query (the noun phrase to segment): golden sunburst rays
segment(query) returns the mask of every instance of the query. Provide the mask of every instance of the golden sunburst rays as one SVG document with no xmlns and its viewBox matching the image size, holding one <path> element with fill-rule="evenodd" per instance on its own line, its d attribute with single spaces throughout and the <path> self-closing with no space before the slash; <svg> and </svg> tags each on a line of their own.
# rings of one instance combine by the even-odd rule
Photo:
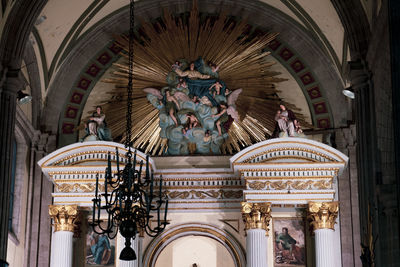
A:
<svg viewBox="0 0 400 267">
<path fill-rule="evenodd" d="M 254 143 L 266 140 L 271 134 L 275 126 L 274 117 L 281 101 L 277 95 L 276 83 L 283 82 L 284 78 L 278 77 L 280 73 L 274 72 L 269 68 L 275 63 L 267 60 L 269 53 L 264 50 L 268 43 L 276 37 L 276 33 L 255 34 L 254 30 L 243 20 L 236 20 L 223 12 L 217 15 L 200 14 L 195 0 L 190 15 L 173 15 L 165 9 L 163 17 L 153 23 L 142 22 L 140 27 L 136 32 L 134 43 L 133 96 L 133 143 L 136 148 L 153 155 L 161 154 L 167 147 L 167 143 L 159 137 L 160 132 L 158 115 L 158 111 L 148 102 L 145 93 L 141 90 L 147 87 L 160 88 L 167 86 L 166 77 L 171 70 L 171 66 L 178 58 L 193 61 L 200 57 L 219 66 L 219 76 L 227 85 L 230 91 L 242 87 L 243 91 L 236 104 L 242 121 L 233 123 L 229 131 L 229 136 L 222 148 L 222 154 L 232 154 Z M 114 138 L 118 141 L 124 142 L 126 102 L 126 88 L 128 81 L 128 65 L 126 52 L 129 45 L 128 36 L 115 36 L 118 44 L 123 50 L 123 59 L 113 65 L 112 77 L 102 81 L 115 84 L 115 89 L 107 94 L 108 99 L 103 99 L 102 103 Z M 293 110 L 304 125 L 304 117 L 299 109 L 287 103 L 285 104 Z"/>
</svg>

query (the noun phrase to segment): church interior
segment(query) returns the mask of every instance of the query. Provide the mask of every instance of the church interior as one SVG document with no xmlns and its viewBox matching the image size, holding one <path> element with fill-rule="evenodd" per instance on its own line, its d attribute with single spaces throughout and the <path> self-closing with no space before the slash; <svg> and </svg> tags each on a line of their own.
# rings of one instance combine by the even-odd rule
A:
<svg viewBox="0 0 400 267">
<path fill-rule="evenodd" d="M 400 266 L 399 178 L 400 170 L 400 123 L 400 37 L 400 2 L 394 0 L 29 0 L 0 0 L 0 165 L 0 267 L 301 267 L 358 267 Z"/>
</svg>

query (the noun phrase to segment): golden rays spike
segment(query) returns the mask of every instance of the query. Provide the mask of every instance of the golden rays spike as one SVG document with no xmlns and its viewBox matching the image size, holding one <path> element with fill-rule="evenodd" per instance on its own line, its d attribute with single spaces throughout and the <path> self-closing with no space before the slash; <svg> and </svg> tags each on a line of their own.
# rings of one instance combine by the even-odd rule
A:
<svg viewBox="0 0 400 267">
<path fill-rule="evenodd" d="M 230 91 L 242 87 L 243 91 L 236 102 L 236 107 L 243 120 L 233 123 L 229 131 L 229 137 L 224 144 L 221 149 L 224 154 L 231 154 L 255 143 L 268 139 L 271 135 L 275 126 L 274 116 L 281 100 L 277 97 L 273 99 L 267 96 L 280 94 L 276 89 L 276 84 L 285 80 L 279 73 L 272 71 L 271 67 L 274 63 L 268 57 L 269 53 L 264 48 L 276 37 L 277 33 L 254 34 L 254 29 L 244 20 L 237 20 L 223 11 L 218 14 L 209 15 L 200 14 L 195 0 L 188 18 L 182 14 L 171 14 L 166 8 L 162 17 L 154 23 L 142 22 L 134 40 L 133 95 L 133 145 L 146 153 L 154 155 L 161 155 L 168 147 L 168 140 L 160 138 L 158 111 L 147 100 L 146 95 L 141 89 L 148 87 L 160 89 L 167 85 L 166 77 L 171 70 L 171 65 L 178 59 L 196 60 L 200 56 L 207 62 L 211 62 L 219 67 L 219 76 L 227 85 Z M 126 97 L 125 89 L 128 82 L 128 64 L 126 52 L 129 44 L 127 36 L 115 36 L 116 43 L 123 49 L 122 56 L 119 62 L 113 64 L 111 76 L 106 78 L 102 82 L 115 84 L 115 88 L 103 96 L 99 103 L 104 103 L 103 108 L 108 118 L 108 122 L 116 141 L 124 141 Z M 300 110 L 293 105 L 285 103 L 289 108 L 293 110 L 303 125 L 307 125 Z"/>
</svg>

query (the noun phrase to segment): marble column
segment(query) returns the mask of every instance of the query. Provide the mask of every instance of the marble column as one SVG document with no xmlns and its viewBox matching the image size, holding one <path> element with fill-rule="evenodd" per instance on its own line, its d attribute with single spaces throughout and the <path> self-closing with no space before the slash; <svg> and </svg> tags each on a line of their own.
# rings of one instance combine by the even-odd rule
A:
<svg viewBox="0 0 400 267">
<path fill-rule="evenodd" d="M 336 200 L 335 202 L 309 202 L 308 211 L 308 217 L 311 222 L 315 236 L 315 241 L 316 267 L 336 267 L 335 256 L 332 244 L 334 241 L 334 227 L 336 219 L 338 214 L 339 208 L 339 204 Z"/>
<path fill-rule="evenodd" d="M 271 203 L 256 203 L 242 202 L 242 217 L 244 222 L 247 235 L 246 240 L 247 267 L 267 267 L 267 242 L 268 230 L 269 223 L 271 216 Z"/>
<path fill-rule="evenodd" d="M 53 221 L 54 233 L 53 231 L 51 249 L 50 267 L 73 267 L 73 247 L 74 223 L 78 213 L 77 205 L 49 205 L 49 213 Z"/>
</svg>

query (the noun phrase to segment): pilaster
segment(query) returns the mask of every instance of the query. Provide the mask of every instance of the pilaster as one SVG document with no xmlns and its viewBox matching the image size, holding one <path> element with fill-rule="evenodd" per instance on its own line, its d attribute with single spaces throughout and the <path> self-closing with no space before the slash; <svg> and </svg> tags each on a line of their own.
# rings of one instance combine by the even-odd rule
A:
<svg viewBox="0 0 400 267">
<path fill-rule="evenodd" d="M 344 170 L 342 174 L 338 178 L 338 198 L 341 204 L 340 207 L 340 231 L 342 254 L 342 261 L 345 266 L 350 266 L 361 267 L 362 265 L 359 255 L 361 255 L 361 248 L 359 244 L 361 243 L 360 234 L 361 236 L 360 230 L 358 192 L 358 184 L 357 157 L 356 150 L 357 146 L 356 137 L 356 129 L 355 125 L 350 125 L 349 127 L 336 130 L 335 135 L 335 142 L 337 146 L 337 149 L 349 157 L 348 168 Z"/>
<path fill-rule="evenodd" d="M 0 83 L 0 142 L 0 164 L 3 168 L 0 168 L 0 186 L 2 189 L 0 192 L 0 261 L 2 265 L 6 266 L 7 249 L 9 222 L 10 193 L 12 157 L 14 132 L 15 128 L 16 101 L 16 93 L 21 87 L 22 81 L 19 70 L 12 70 L 3 69 L 0 73 L 1 78 Z"/>
<path fill-rule="evenodd" d="M 48 206 L 52 203 L 53 183 L 43 175 L 40 168 L 36 163 L 55 148 L 55 136 L 47 134 L 44 134 L 38 131 L 36 132 L 32 142 L 31 155 L 31 166 L 30 171 L 31 175 L 29 184 L 28 193 L 29 195 L 27 221 L 31 221 L 27 228 L 27 241 L 25 244 L 25 266 L 33 267 L 48 266 L 50 261 L 51 227 L 50 221 L 48 218 Z"/>
</svg>

